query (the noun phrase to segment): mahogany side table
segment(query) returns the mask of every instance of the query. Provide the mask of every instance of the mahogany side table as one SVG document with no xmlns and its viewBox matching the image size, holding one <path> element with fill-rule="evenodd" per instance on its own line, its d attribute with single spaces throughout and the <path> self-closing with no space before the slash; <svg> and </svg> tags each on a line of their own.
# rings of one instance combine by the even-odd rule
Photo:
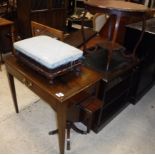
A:
<svg viewBox="0 0 155 155">
<path fill-rule="evenodd" d="M 78 76 L 72 73 L 68 73 L 68 74 L 63 76 L 63 79 L 59 79 L 55 80 L 54 84 L 51 85 L 44 77 L 39 74 L 38 74 L 28 67 L 19 62 L 18 61 L 16 57 L 12 55 L 9 55 L 5 57 L 5 64 L 9 82 L 14 105 L 16 113 L 19 113 L 18 105 L 17 100 L 15 86 L 14 82 L 14 78 L 16 78 L 20 81 L 27 87 L 50 105 L 55 111 L 57 115 L 58 134 L 59 144 L 60 153 L 64 153 L 65 139 L 66 120 L 68 115 L 68 110 L 71 105 L 73 106 L 77 100 L 81 98 L 80 96 L 89 91 L 97 88 L 99 83 L 102 78 L 101 74 L 94 71 L 85 67 L 81 67 L 81 75 Z"/>
</svg>

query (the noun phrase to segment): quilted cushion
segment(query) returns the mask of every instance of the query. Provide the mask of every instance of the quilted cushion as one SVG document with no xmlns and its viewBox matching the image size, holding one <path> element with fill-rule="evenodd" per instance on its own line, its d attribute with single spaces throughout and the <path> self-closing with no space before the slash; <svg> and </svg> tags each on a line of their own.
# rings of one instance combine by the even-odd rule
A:
<svg viewBox="0 0 155 155">
<path fill-rule="evenodd" d="M 81 58 L 83 54 L 83 51 L 80 50 L 63 42 L 47 36 L 37 36 L 31 38 L 25 39 L 21 41 L 15 42 L 14 45 L 15 50 L 24 54 L 28 56 L 36 61 L 41 64 L 50 69 L 53 69 L 60 66 L 73 61 L 77 60 Z"/>
</svg>

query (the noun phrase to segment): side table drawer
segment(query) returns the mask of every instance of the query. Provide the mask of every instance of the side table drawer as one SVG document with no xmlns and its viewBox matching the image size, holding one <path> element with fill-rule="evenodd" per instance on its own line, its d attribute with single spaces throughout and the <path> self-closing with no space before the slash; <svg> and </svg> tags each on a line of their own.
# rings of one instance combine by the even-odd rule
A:
<svg viewBox="0 0 155 155">
<path fill-rule="evenodd" d="M 28 88 L 31 90 L 37 95 L 52 106 L 53 109 L 56 109 L 56 101 L 57 103 L 56 99 L 48 97 L 50 96 L 49 92 L 44 90 L 44 88 L 43 88 L 38 84 L 30 79 L 26 77 L 21 73 L 16 70 L 12 70 L 10 66 L 6 64 L 7 71 L 13 75 L 15 77 L 21 82 Z M 50 104 L 51 103 L 53 104 Z"/>
</svg>

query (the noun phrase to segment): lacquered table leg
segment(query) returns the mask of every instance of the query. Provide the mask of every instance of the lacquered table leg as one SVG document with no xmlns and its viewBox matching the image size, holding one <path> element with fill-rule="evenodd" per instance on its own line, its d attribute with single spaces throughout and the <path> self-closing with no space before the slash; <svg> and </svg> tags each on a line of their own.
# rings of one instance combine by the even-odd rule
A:
<svg viewBox="0 0 155 155">
<path fill-rule="evenodd" d="M 7 75 L 9 83 L 10 88 L 13 101 L 16 113 L 19 113 L 18 105 L 17 100 L 15 87 L 14 80 L 13 76 L 9 73 L 7 73 Z"/>
</svg>

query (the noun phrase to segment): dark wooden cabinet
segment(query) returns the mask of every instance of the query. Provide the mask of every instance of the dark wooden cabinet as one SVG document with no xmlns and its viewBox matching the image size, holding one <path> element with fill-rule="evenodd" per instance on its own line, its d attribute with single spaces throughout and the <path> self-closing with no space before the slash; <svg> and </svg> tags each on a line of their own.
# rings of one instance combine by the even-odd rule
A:
<svg viewBox="0 0 155 155">
<path fill-rule="evenodd" d="M 63 30 L 65 26 L 66 14 L 66 12 L 68 4 L 67 5 L 68 1 L 66 0 L 17 0 L 17 15 L 18 31 L 22 38 L 26 38 L 31 36 L 31 29 L 30 22 L 31 20 L 36 21 L 43 24 L 56 28 Z"/>
<path fill-rule="evenodd" d="M 0 18 L 0 64 L 1 64 L 3 60 L 2 55 L 2 53 L 11 52 L 12 52 L 12 46 L 13 36 L 12 36 L 14 28 L 13 29 L 13 24 L 15 24 L 11 21 L 3 18 Z"/>
<path fill-rule="evenodd" d="M 132 73 L 132 69 L 129 70 L 116 78 L 115 77 L 112 81 L 106 82 L 103 79 L 101 82 L 101 86 L 99 92 L 99 97 L 104 103 L 104 105 L 101 110 L 100 116 L 99 117 L 97 113 L 96 116 L 96 118 L 100 118 L 96 121 L 96 119 L 93 124 L 93 130 L 96 132 L 98 132 L 106 125 L 111 121 L 112 121 L 114 117 L 118 115 L 129 103 L 128 102 L 128 93 L 130 88 Z"/>
<path fill-rule="evenodd" d="M 154 46 L 155 40 L 155 26 L 154 28 L 155 22 L 155 18 L 154 18 L 147 20 L 146 29 L 143 39 L 137 51 L 137 54 L 141 62 L 135 71 L 134 76 L 134 78 L 131 91 L 130 92 L 130 97 L 132 102 L 135 103 L 154 85 L 155 79 L 155 44 Z M 137 23 L 128 25 L 126 28 L 126 32 L 124 44 L 126 48 L 131 52 L 140 35 L 141 31 L 141 27 L 142 23 L 140 22 Z"/>
<path fill-rule="evenodd" d="M 86 57 L 84 61 L 84 64 L 88 67 L 89 67 L 103 74 L 103 77 L 100 83 L 98 98 L 103 102 L 103 106 L 101 108 L 98 112 L 94 114 L 92 129 L 93 131 L 97 133 L 108 123 L 122 110 L 129 104 L 128 99 L 128 94 L 130 90 L 131 82 L 132 84 L 133 71 L 136 66 L 130 62 L 130 64 L 126 63 L 125 59 L 120 60 L 122 58 L 121 54 L 118 53 L 120 52 L 116 52 L 114 57 L 113 58 L 112 66 L 109 68 L 112 69 L 108 72 L 105 71 L 106 61 L 106 50 L 101 50 L 98 48 L 99 49 L 94 52 L 90 52 Z"/>
</svg>

